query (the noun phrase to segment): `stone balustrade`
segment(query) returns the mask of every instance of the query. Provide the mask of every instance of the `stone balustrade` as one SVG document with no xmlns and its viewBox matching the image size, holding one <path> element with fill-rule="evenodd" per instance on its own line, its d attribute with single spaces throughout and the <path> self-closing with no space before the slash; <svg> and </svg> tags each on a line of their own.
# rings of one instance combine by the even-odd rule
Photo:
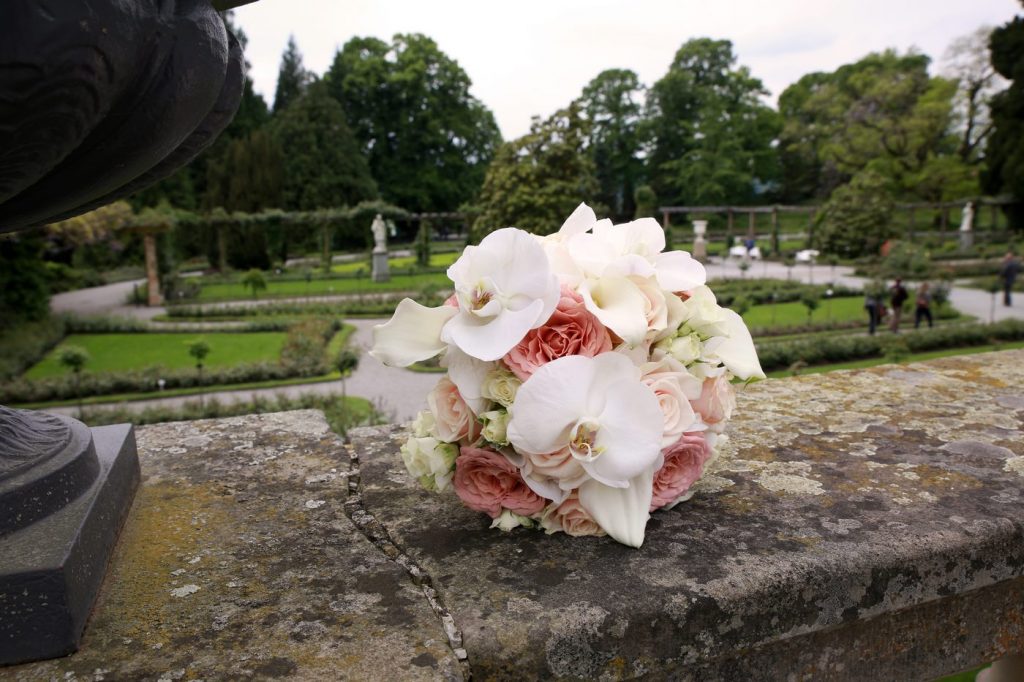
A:
<svg viewBox="0 0 1024 682">
<path fill-rule="evenodd" d="M 66 658 L 0 669 L 0 680 L 241 679 L 513 679 L 852 680 L 875 679 L 928 680 L 1024 650 L 1024 350 L 1006 352 L 766 382 L 745 389 L 727 443 L 690 501 L 652 517 L 643 549 L 633 550 L 603 538 L 572 538 L 521 529 L 508 533 L 488 530 L 489 520 L 460 506 L 456 498 L 424 492 L 411 482 L 397 453 L 404 431 L 396 426 L 357 428 L 345 445 L 313 411 L 148 426 L 137 430 L 143 480 L 80 652 Z"/>
</svg>

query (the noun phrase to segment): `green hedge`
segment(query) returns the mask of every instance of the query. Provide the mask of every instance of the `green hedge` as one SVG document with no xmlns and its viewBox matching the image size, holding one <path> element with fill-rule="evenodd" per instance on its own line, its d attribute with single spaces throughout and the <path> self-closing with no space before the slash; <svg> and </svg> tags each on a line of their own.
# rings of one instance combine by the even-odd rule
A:
<svg viewBox="0 0 1024 682">
<path fill-rule="evenodd" d="M 341 395 L 308 393 L 292 398 L 281 396 L 266 398 L 255 397 L 252 401 L 233 403 L 222 403 L 215 399 L 189 401 L 178 407 L 150 407 L 140 410 L 128 407 L 87 409 L 81 419 L 90 426 L 123 423 L 132 423 L 137 425 L 210 418 L 218 418 L 252 414 L 261 414 L 304 409 L 317 409 L 322 411 L 335 432 L 344 435 L 347 429 L 355 426 L 380 424 L 388 421 L 387 417 L 379 412 L 375 406 L 363 398 L 349 397 L 343 399 Z"/>
<path fill-rule="evenodd" d="M 948 326 L 924 331 L 910 332 L 896 336 L 883 335 L 873 336 L 866 335 L 816 338 L 812 339 L 764 344 L 756 344 L 762 367 L 766 372 L 788 368 L 798 361 L 811 365 L 838 363 L 883 356 L 892 342 L 901 341 L 911 353 L 945 349 L 986 345 L 996 342 L 1007 342 L 1024 340 L 1024 320 L 1005 320 L 991 325 L 972 324 Z"/>
<path fill-rule="evenodd" d="M 216 369 L 206 368 L 200 377 L 194 369 L 173 371 L 155 367 L 133 372 L 106 372 L 98 374 L 84 373 L 80 374 L 80 386 L 76 387 L 73 377 L 64 376 L 33 380 L 19 379 L 0 385 L 0 404 L 45 402 L 74 399 L 83 396 L 114 395 L 124 393 L 150 392 L 159 390 L 158 380 L 164 379 L 164 389 L 171 389 L 288 379 L 303 376 L 314 376 L 325 372 L 318 371 L 303 375 L 300 368 L 273 363 L 251 363 Z"/>
<path fill-rule="evenodd" d="M 5 381 L 18 376 L 40 360 L 67 335 L 67 318 L 60 316 L 52 316 L 39 321 L 21 324 L 0 332 L 0 381 Z"/>
</svg>

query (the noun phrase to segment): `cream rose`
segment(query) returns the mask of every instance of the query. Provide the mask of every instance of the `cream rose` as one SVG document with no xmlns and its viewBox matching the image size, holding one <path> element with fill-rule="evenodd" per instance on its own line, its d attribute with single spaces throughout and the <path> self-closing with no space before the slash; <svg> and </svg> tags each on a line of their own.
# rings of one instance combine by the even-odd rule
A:
<svg viewBox="0 0 1024 682">
<path fill-rule="evenodd" d="M 479 418 L 483 424 L 482 437 L 492 443 L 503 446 L 508 445 L 507 428 L 509 417 L 508 412 L 503 409 L 485 412 L 480 414 Z"/>
<path fill-rule="evenodd" d="M 507 408 L 513 403 L 517 392 L 523 382 L 512 372 L 503 368 L 497 368 L 487 373 L 481 388 L 481 393 L 484 398 L 500 404 Z"/>
<path fill-rule="evenodd" d="M 666 447 L 676 442 L 683 433 L 693 428 L 698 420 L 689 400 L 699 398 L 701 390 L 701 382 L 690 374 L 677 362 L 667 356 L 660 361 L 645 364 L 642 368 L 642 381 L 654 392 L 664 417 L 664 424 L 662 438 L 662 447 Z"/>
<path fill-rule="evenodd" d="M 408 439 L 400 449 L 401 456 L 410 474 L 419 481 L 422 486 L 429 490 L 444 491 L 451 482 L 454 472 L 456 458 L 459 452 L 458 448 L 453 444 L 441 442 L 432 436 L 414 437 Z"/>
<path fill-rule="evenodd" d="M 604 536 L 605 532 L 581 505 L 577 494 L 573 493 L 558 505 L 550 505 L 544 510 L 541 520 L 541 524 L 547 534 L 551 534 L 562 531 L 571 536 Z"/>
<path fill-rule="evenodd" d="M 439 439 L 446 442 L 455 442 L 463 439 L 474 440 L 479 434 L 480 425 L 478 424 L 472 411 L 463 399 L 454 383 L 447 376 L 442 378 L 428 396 L 427 401 L 435 421 L 434 431 Z"/>
</svg>

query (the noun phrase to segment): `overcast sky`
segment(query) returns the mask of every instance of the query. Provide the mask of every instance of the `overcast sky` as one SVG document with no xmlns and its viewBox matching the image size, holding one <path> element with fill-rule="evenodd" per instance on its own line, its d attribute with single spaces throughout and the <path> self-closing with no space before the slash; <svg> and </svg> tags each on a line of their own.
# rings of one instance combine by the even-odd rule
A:
<svg viewBox="0 0 1024 682">
<path fill-rule="evenodd" d="M 471 92 L 494 112 L 505 140 L 527 133 L 532 115 L 546 116 L 573 100 L 590 79 L 606 68 L 632 68 L 648 86 L 664 74 L 678 46 L 693 36 L 732 40 L 738 59 L 770 89 L 772 103 L 784 88 L 809 71 L 831 70 L 873 51 L 896 46 L 902 53 L 913 45 L 933 58 L 933 71 L 951 41 L 984 25 L 1001 25 L 1023 10 L 1015 0 L 634 0 L 630 2 L 603 0 L 366 0 L 262 0 L 236 10 L 237 19 L 249 37 L 247 53 L 256 89 L 272 102 L 281 54 L 291 33 L 295 35 L 307 68 L 322 76 L 337 49 L 353 36 L 374 36 L 388 41 L 394 33 L 420 32 L 434 39 L 442 50 L 459 63 L 473 82 Z"/>
</svg>

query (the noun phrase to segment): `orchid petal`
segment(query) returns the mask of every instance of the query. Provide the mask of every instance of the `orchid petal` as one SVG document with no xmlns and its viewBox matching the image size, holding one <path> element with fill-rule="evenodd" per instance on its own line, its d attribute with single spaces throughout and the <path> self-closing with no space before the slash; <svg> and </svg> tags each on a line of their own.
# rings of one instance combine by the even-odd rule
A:
<svg viewBox="0 0 1024 682">
<path fill-rule="evenodd" d="M 602 276 L 604 269 L 620 255 L 609 241 L 593 234 L 585 233 L 577 236 L 569 242 L 567 248 L 572 259 L 584 273 L 596 277 Z"/>
<path fill-rule="evenodd" d="M 469 313 L 461 313 L 452 318 L 444 329 L 443 338 L 457 346 L 467 354 L 479 360 L 489 361 L 501 358 L 519 342 L 533 326 L 544 305 L 544 301 L 537 300 L 520 311 L 504 309 L 497 315 L 489 320 L 483 321 Z"/>
<path fill-rule="evenodd" d="M 690 254 L 682 251 L 673 251 L 659 254 L 654 260 L 657 271 L 657 279 L 662 289 L 672 292 L 687 291 L 705 284 L 707 276 L 704 266 L 698 261 L 692 258 Z"/>
<path fill-rule="evenodd" d="M 445 357 L 449 377 L 458 389 L 461 396 L 474 414 L 479 415 L 485 408 L 488 402 L 482 395 L 482 385 L 488 373 L 496 363 L 481 361 L 465 353 L 456 346 L 451 345 Z"/>
<path fill-rule="evenodd" d="M 725 316 L 724 320 L 728 331 L 727 336 L 721 336 L 710 339 L 705 345 L 707 351 L 716 355 L 733 375 L 742 380 L 757 379 L 764 379 L 765 375 L 760 365 L 752 338 L 748 329 L 740 316 L 730 309 L 724 309 Z"/>
<path fill-rule="evenodd" d="M 644 312 L 646 299 L 635 283 L 626 278 L 608 277 L 593 281 L 584 281 L 580 286 L 579 292 L 584 300 L 586 309 L 596 316 L 598 320 L 630 345 L 642 343 L 649 327 Z"/>
<path fill-rule="evenodd" d="M 649 510 L 653 492 L 654 468 L 650 467 L 632 479 L 627 488 L 612 488 L 595 481 L 587 481 L 579 489 L 580 504 L 610 537 L 621 543 L 638 549 L 644 541 L 646 523 L 650 516 Z"/>
<path fill-rule="evenodd" d="M 447 346 L 441 339 L 441 332 L 446 323 L 459 312 L 453 306 L 441 306 L 433 309 L 423 306 L 409 298 L 405 298 L 398 305 L 392 318 L 387 323 L 373 327 L 374 344 L 369 354 L 386 365 L 401 367 L 436 356 Z"/>
<path fill-rule="evenodd" d="M 596 215 L 592 208 L 583 203 L 581 203 L 566 220 L 557 233 L 563 241 L 567 240 L 579 234 L 587 232 L 597 222 Z"/>
<path fill-rule="evenodd" d="M 648 217 L 635 220 L 624 225 L 625 250 L 630 253 L 636 253 L 645 257 L 652 258 L 663 251 L 666 245 L 664 230 L 654 218 Z"/>
<path fill-rule="evenodd" d="M 595 450 L 600 451 L 601 455 L 584 468 L 593 476 L 612 481 L 626 482 L 650 467 L 660 454 L 664 417 L 656 396 L 650 388 L 638 382 L 620 381 L 609 387 L 603 413 L 597 418 L 600 426 L 595 439 Z"/>
<path fill-rule="evenodd" d="M 600 366 L 591 359 L 583 356 L 570 356 L 557 359 L 542 366 L 519 388 L 514 402 L 509 409 L 510 418 L 507 429 L 507 438 L 517 450 L 533 454 L 543 454 L 557 451 L 569 443 L 569 433 L 578 418 L 586 412 L 588 390 Z"/>
<path fill-rule="evenodd" d="M 562 490 L 554 480 L 550 479 L 538 479 L 531 476 L 523 476 L 523 480 L 531 490 L 540 496 L 551 501 L 556 505 L 561 504 L 569 495 L 571 491 Z"/>
</svg>

